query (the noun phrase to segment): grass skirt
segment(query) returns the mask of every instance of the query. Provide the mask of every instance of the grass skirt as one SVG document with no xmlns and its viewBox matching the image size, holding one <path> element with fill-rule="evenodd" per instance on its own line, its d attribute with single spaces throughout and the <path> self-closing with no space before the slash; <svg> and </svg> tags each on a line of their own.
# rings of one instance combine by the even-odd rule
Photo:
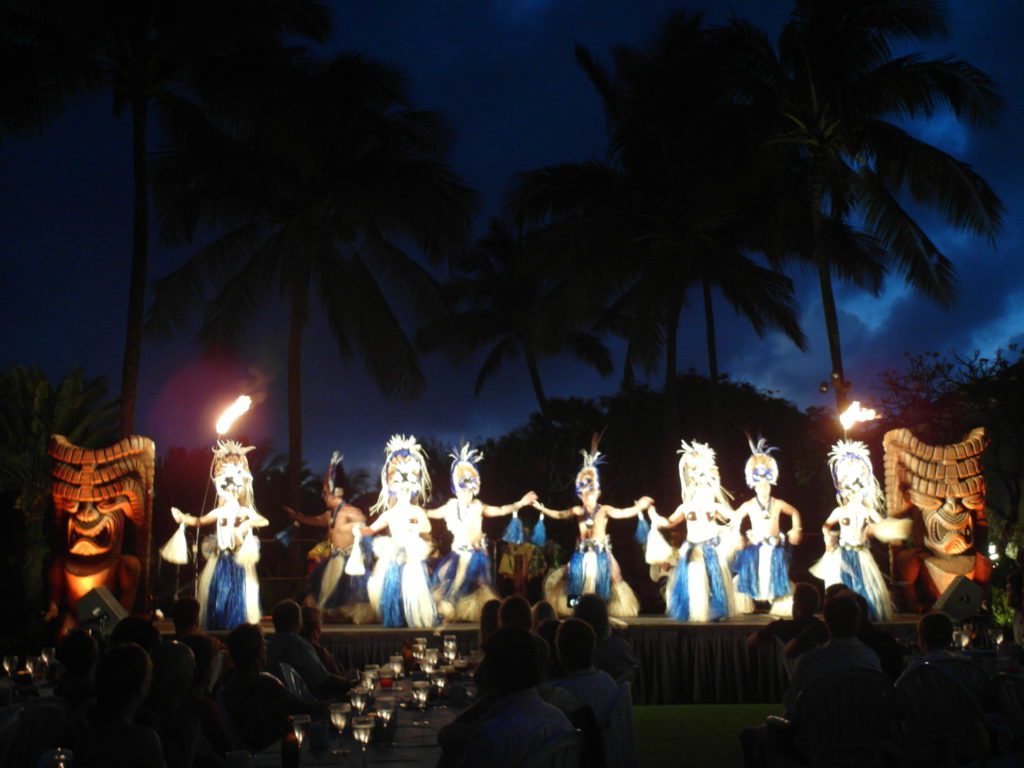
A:
<svg viewBox="0 0 1024 768">
<path fill-rule="evenodd" d="M 839 545 L 827 552 L 810 570 L 811 574 L 823 580 L 826 588 L 835 584 L 841 583 L 867 600 L 872 621 L 886 621 L 892 617 L 892 605 L 890 595 L 881 572 L 868 546 L 850 547 Z"/>
<path fill-rule="evenodd" d="M 484 603 L 497 597 L 491 582 L 491 562 L 485 551 L 477 549 L 452 550 L 438 563 L 433 580 L 433 593 L 440 615 L 447 621 L 479 622 Z"/>
<path fill-rule="evenodd" d="M 385 626 L 426 628 L 433 627 L 438 623 L 438 616 L 433 596 L 430 589 L 425 560 L 429 546 L 418 538 L 401 547 L 391 537 L 374 537 L 373 547 L 376 560 L 368 582 L 369 600 L 375 613 L 382 621 Z"/>
<path fill-rule="evenodd" d="M 700 544 L 684 543 L 679 552 L 679 560 L 670 573 L 666 593 L 666 613 L 676 620 L 694 622 L 708 622 L 734 615 L 736 611 L 734 599 L 732 579 L 716 547 L 717 542 L 711 541 Z"/>
<path fill-rule="evenodd" d="M 254 562 L 247 558 L 245 563 L 240 563 L 236 554 L 229 551 L 222 551 L 207 560 L 200 577 L 200 625 L 207 629 L 232 629 L 242 623 L 258 623 L 260 619 L 259 598 L 259 586 Z"/>
</svg>

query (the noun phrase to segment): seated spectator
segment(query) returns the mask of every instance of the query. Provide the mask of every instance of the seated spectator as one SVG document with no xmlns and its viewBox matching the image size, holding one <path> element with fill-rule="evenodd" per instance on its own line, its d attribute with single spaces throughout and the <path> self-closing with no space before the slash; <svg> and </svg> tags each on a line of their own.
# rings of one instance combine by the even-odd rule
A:
<svg viewBox="0 0 1024 768">
<path fill-rule="evenodd" d="M 160 634 L 153 622 L 147 617 L 136 615 L 131 615 L 120 620 L 115 626 L 110 637 L 110 646 L 131 642 L 141 646 L 147 653 L 157 646 L 161 641 Z"/>
<path fill-rule="evenodd" d="M 179 639 L 192 634 L 202 633 L 199 620 L 200 612 L 200 604 L 198 600 L 192 597 L 184 597 L 175 601 L 168 611 L 175 628 L 175 639 Z"/>
<path fill-rule="evenodd" d="M 543 621 L 538 629 L 537 634 L 547 643 L 548 649 L 548 663 L 545 674 L 548 679 L 556 679 L 564 676 L 565 672 L 560 663 L 558 658 L 557 651 L 556 638 L 558 629 L 561 623 L 559 619 L 556 618 Z"/>
<path fill-rule="evenodd" d="M 530 632 L 532 624 L 532 614 L 530 606 L 526 599 L 518 595 L 511 595 L 502 601 L 499 611 L 499 627 L 516 626 L 527 631 L 537 650 L 539 662 L 541 666 L 539 672 L 543 671 L 549 664 L 549 652 L 547 643 L 537 635 Z"/>
<path fill-rule="evenodd" d="M 145 650 L 136 643 L 124 642 L 113 646 L 100 658 L 96 668 L 95 679 L 96 700 L 84 707 L 73 725 L 73 749 L 76 764 L 117 768 L 166 768 L 161 742 L 155 730 L 134 723 L 135 713 L 147 696 L 151 681 L 152 664 Z"/>
<path fill-rule="evenodd" d="M 198 715 L 203 735 L 215 754 L 224 756 L 231 748 L 229 737 L 222 717 L 211 695 L 215 682 L 214 677 L 221 653 L 211 637 L 204 634 L 189 634 L 180 640 L 192 650 L 195 661 L 195 671 L 187 699 L 186 706 Z"/>
<path fill-rule="evenodd" d="M 917 627 L 918 643 L 920 655 L 911 660 L 908 668 L 913 668 L 925 662 L 941 661 L 952 658 L 963 658 L 951 650 L 953 639 L 954 624 L 946 614 L 934 611 L 922 616 L 918 621 Z"/>
<path fill-rule="evenodd" d="M 97 641 L 88 631 L 81 629 L 74 629 L 66 635 L 57 650 L 57 657 L 64 668 L 64 674 L 55 688 L 54 694 L 65 699 L 73 711 L 93 697 L 95 688 L 94 681 L 94 673 L 99 657 L 99 647 Z"/>
<path fill-rule="evenodd" d="M 163 747 L 165 759 L 169 768 L 191 768 L 196 761 L 197 755 L 201 753 L 205 759 L 199 762 L 205 764 L 210 761 L 212 750 L 205 743 L 201 746 L 201 727 L 198 714 L 184 706 L 192 684 L 196 665 L 191 649 L 183 643 L 171 640 L 160 644 L 149 653 L 152 663 L 152 681 L 146 702 L 140 709 L 136 717 L 138 724 L 151 726 L 158 734 Z"/>
<path fill-rule="evenodd" d="M 266 667 L 270 673 L 283 680 L 279 665 L 283 662 L 294 668 L 312 693 L 319 698 L 328 698 L 345 693 L 350 688 L 349 683 L 338 675 L 332 675 L 323 664 L 313 646 L 299 634 L 302 628 L 302 610 L 295 600 L 282 600 L 275 607 L 272 615 L 275 631 L 267 645 L 268 649 Z"/>
<path fill-rule="evenodd" d="M 252 624 L 241 624 L 228 634 L 228 647 L 234 666 L 234 672 L 222 690 L 222 699 L 230 724 L 249 750 L 257 752 L 267 748 L 281 737 L 290 714 L 327 715 L 327 707 L 319 703 L 307 703 L 294 695 L 275 677 L 262 671 L 267 657 L 267 647 L 260 626 Z"/>
<path fill-rule="evenodd" d="M 534 604 L 531 610 L 531 632 L 538 633 L 539 626 L 545 621 L 558 618 L 555 610 L 551 603 L 546 600 L 541 600 Z"/>
<path fill-rule="evenodd" d="M 856 637 L 861 617 L 859 605 L 851 594 L 843 593 L 827 601 L 824 608 L 824 617 L 829 633 L 829 640 L 821 647 L 807 652 L 799 657 L 793 671 L 792 677 L 783 697 L 783 704 L 787 715 L 792 715 L 798 696 L 806 686 L 824 675 L 854 668 L 867 668 L 881 671 L 881 664 L 877 654 Z"/>
<path fill-rule="evenodd" d="M 582 595 L 574 611 L 574 616 L 590 625 L 596 635 L 596 647 L 594 653 L 594 667 L 608 673 L 616 682 L 631 681 L 639 666 L 639 660 L 629 643 L 622 638 L 612 634 L 605 601 L 595 594 Z"/>
<path fill-rule="evenodd" d="M 860 622 L 856 637 L 876 653 L 880 660 L 882 671 L 894 681 L 902 674 L 905 665 L 904 650 L 890 633 L 880 629 L 870 621 L 870 611 L 866 598 L 856 592 L 849 592 L 857 603 L 860 611 Z"/>
<path fill-rule="evenodd" d="M 595 669 L 593 659 L 596 642 L 596 636 L 590 625 L 579 619 L 570 619 L 561 623 L 557 632 L 556 644 L 559 658 L 566 672 L 566 677 L 553 681 L 552 686 L 566 689 L 581 703 L 590 706 L 599 724 L 607 722 L 619 689 L 614 679 L 604 671 Z"/>
<path fill-rule="evenodd" d="M 520 626 L 502 626 L 490 639 L 486 647 L 484 662 L 495 700 L 465 746 L 462 765 L 468 768 L 517 768 L 531 764 L 532 757 L 557 738 L 574 730 L 569 721 L 559 709 L 542 701 L 536 689 L 540 667 L 536 645 L 528 631 Z"/>
<path fill-rule="evenodd" d="M 322 621 L 320 609 L 316 606 L 302 606 L 302 621 L 301 636 L 307 640 L 316 652 L 319 659 L 329 673 L 339 677 L 343 676 L 336 661 L 329 651 L 320 644 L 320 640 L 322 633 Z"/>
<path fill-rule="evenodd" d="M 828 641 L 828 633 L 825 623 L 815 616 L 820 608 L 820 599 L 818 590 L 813 584 L 800 583 L 795 586 L 792 602 L 792 619 L 778 619 L 750 634 L 748 638 L 748 647 L 752 648 L 767 645 L 777 640 L 783 643 L 785 656 L 793 660 L 807 651 L 820 646 Z"/>
</svg>

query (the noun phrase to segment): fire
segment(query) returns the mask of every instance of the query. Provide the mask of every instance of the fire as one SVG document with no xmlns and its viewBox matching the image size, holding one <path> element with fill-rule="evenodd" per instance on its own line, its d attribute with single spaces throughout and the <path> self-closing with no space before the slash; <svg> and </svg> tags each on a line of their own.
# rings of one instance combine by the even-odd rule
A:
<svg viewBox="0 0 1024 768">
<path fill-rule="evenodd" d="M 849 429 L 857 423 L 881 418 L 881 414 L 873 409 L 867 408 L 862 408 L 859 401 L 853 401 L 844 413 L 840 414 L 839 418 L 844 431 Z"/>
<path fill-rule="evenodd" d="M 231 427 L 235 420 L 245 413 L 250 409 L 252 402 L 252 398 L 246 395 L 240 396 L 221 414 L 216 423 L 216 431 L 218 435 L 224 435 Z"/>
</svg>

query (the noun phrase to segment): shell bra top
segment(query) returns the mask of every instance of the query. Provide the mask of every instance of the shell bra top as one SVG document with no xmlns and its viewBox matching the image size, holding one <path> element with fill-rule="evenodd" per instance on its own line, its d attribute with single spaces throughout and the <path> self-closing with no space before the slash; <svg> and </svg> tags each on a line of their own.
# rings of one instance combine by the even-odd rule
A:
<svg viewBox="0 0 1024 768">
<path fill-rule="evenodd" d="M 870 515 L 871 511 L 858 501 L 854 501 L 838 508 L 840 512 L 839 525 L 839 541 L 841 545 L 852 547 L 863 546 L 867 540 L 866 528 L 870 521 Z"/>
<path fill-rule="evenodd" d="M 218 550 L 229 551 L 236 549 L 235 533 L 240 524 L 250 519 L 248 508 L 240 506 L 236 503 L 217 507 L 214 511 L 217 517 L 216 526 L 216 538 Z"/>
<path fill-rule="evenodd" d="M 698 511 L 690 509 L 685 512 L 686 526 L 686 541 L 691 544 L 703 544 L 719 536 L 722 526 L 716 521 L 716 515 L 714 511 Z"/>
</svg>

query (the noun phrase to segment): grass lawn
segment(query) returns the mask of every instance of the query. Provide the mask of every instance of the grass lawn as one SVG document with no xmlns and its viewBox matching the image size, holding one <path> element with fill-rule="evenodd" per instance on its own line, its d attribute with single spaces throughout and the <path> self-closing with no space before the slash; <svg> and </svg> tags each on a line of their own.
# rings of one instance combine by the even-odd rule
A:
<svg viewBox="0 0 1024 768">
<path fill-rule="evenodd" d="M 743 757 L 738 735 L 745 726 L 761 723 L 768 714 L 782 714 L 781 704 L 695 704 L 691 705 L 637 706 L 634 711 L 641 766 L 645 768 L 686 766 L 686 768 L 720 768 L 742 766 Z"/>
</svg>

